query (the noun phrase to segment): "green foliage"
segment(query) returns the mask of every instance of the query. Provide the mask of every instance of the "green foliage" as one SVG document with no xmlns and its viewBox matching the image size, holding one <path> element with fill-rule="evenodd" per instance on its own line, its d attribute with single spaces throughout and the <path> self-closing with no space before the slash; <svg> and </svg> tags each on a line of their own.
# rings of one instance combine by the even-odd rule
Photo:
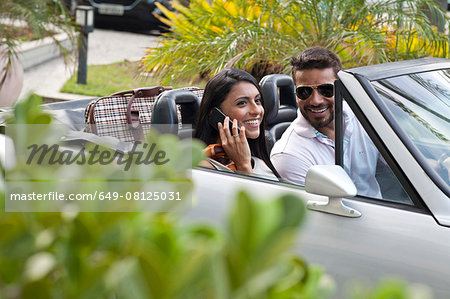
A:
<svg viewBox="0 0 450 299">
<path fill-rule="evenodd" d="M 350 298 L 355 299 L 432 299 L 433 295 L 430 289 L 424 285 L 416 284 L 408 284 L 401 279 L 397 278 L 386 278 L 381 281 L 375 286 L 369 286 L 364 284 L 360 284 L 354 287 L 351 294 Z"/>
<path fill-rule="evenodd" d="M 31 94 L 28 98 L 22 101 L 17 102 L 13 110 L 13 115 L 9 116 L 6 121 L 10 124 L 49 124 L 52 120 L 51 116 L 47 113 L 43 112 L 41 107 L 42 101 L 42 97 L 35 94 Z"/>
<path fill-rule="evenodd" d="M 0 218 L 0 227 L 4 233 L 0 237 L 0 284 L 4 298 L 36 298 L 37 294 L 44 298 L 108 298 L 114 294 L 119 298 L 292 298 L 305 295 L 301 298 L 325 298 L 330 291 L 319 287 L 323 275 L 319 269 L 308 266 L 303 260 L 288 253 L 294 238 L 293 234 L 304 215 L 304 207 L 298 198 L 284 197 L 261 204 L 244 193 L 238 195 L 229 226 L 241 225 L 237 229 L 221 230 L 205 225 L 187 223 L 173 214 L 119 213 L 57 213 L 29 214 L 7 213 Z M 257 230 L 259 222 L 254 217 L 261 217 L 262 206 L 273 208 L 271 223 L 263 233 Z M 235 242 L 243 232 L 253 232 L 255 242 L 250 251 L 245 242 Z M 245 205 L 246 210 L 235 213 Z M 295 220 L 293 211 L 299 212 Z M 285 215 L 292 220 L 283 221 Z M 289 208 L 295 208 L 290 213 L 286 213 Z"/>
<path fill-rule="evenodd" d="M 18 37 L 17 38 L 18 41 L 30 41 L 38 39 L 38 37 L 32 35 L 32 33 L 26 28 L 3 24 L 2 26 L 2 30 L 4 30 L 5 34 L 10 34 L 10 36 Z M 44 37 L 49 36 L 56 34 L 56 33 L 52 31 L 47 31 L 49 32 L 44 32 Z"/>
<path fill-rule="evenodd" d="M 0 29 L 3 46 L 4 45 L 9 56 L 16 54 L 16 49 L 21 39 L 20 36 L 16 36 L 13 31 L 5 29 L 8 25 L 22 26 L 27 27 L 33 36 L 38 39 L 48 35 L 48 33 L 58 31 L 66 33 L 75 45 L 75 29 L 74 24 L 65 7 L 61 0 L 2 0 L 0 3 Z M 56 45 L 58 45 L 63 54 L 68 54 L 67 50 L 52 34 L 51 36 Z"/>
<path fill-rule="evenodd" d="M 225 297 L 232 298 L 324 298 L 331 294 L 332 288 L 325 288 L 320 283 L 325 279 L 319 268 L 309 266 L 302 258 L 288 253 L 288 249 L 292 246 L 299 228 L 305 218 L 305 210 L 303 202 L 291 195 L 282 196 L 275 200 L 259 201 L 252 199 L 245 191 L 238 194 L 237 202 L 232 210 L 228 225 L 228 241 L 223 252 L 225 259 L 225 271 L 229 275 L 223 275 L 221 280 L 224 288 L 228 288 Z"/>
<path fill-rule="evenodd" d="M 194 78 L 199 75 L 206 77 L 217 72 L 225 67 L 236 67 L 250 71 L 255 77 L 259 78 L 268 73 L 287 72 L 290 58 L 309 46 L 323 46 L 337 53 L 343 61 L 345 67 L 350 67 L 427 56 L 448 57 L 449 46 L 448 37 L 431 24 L 426 14 L 430 11 L 448 25 L 449 21 L 444 12 L 438 8 L 433 0 L 391 0 L 372 3 L 358 0 L 251 0 L 214 0 L 211 5 L 205 0 L 191 0 L 189 9 L 174 2 L 177 13 L 168 11 L 162 7 L 167 18 L 162 20 L 172 28 L 161 40 L 161 46 L 150 48 L 142 62 L 147 71 L 152 71 L 163 76 L 167 82 L 175 78 Z"/>
</svg>

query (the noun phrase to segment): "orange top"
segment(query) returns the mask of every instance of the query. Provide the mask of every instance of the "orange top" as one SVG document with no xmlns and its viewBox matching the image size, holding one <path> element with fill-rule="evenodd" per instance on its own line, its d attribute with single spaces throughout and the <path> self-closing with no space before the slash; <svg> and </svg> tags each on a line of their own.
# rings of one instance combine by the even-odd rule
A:
<svg viewBox="0 0 450 299">
<path fill-rule="evenodd" d="M 236 171 L 237 170 L 234 162 L 229 159 L 224 150 L 221 144 L 213 144 L 209 145 L 203 150 L 209 158 L 213 159 L 229 168 L 230 169 L 234 171 Z"/>
</svg>

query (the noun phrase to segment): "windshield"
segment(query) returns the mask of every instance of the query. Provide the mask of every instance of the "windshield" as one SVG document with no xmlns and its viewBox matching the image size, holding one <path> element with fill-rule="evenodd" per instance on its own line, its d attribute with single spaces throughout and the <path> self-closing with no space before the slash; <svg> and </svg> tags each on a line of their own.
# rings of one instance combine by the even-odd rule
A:
<svg viewBox="0 0 450 299">
<path fill-rule="evenodd" d="M 377 81 L 373 83 L 380 96 L 394 117 L 394 121 L 397 122 L 398 127 L 401 128 L 421 155 L 420 160 L 426 164 L 424 168 L 433 173 L 431 176 L 437 178 L 439 184 L 450 186 L 449 176 L 450 166 L 450 69 L 406 75 Z"/>
</svg>

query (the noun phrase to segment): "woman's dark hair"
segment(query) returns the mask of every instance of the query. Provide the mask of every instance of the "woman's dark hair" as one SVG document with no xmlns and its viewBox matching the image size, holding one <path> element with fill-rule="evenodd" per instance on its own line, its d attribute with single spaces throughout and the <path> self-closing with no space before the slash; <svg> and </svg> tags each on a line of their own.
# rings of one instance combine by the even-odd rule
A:
<svg viewBox="0 0 450 299">
<path fill-rule="evenodd" d="M 206 85 L 200 107 L 196 124 L 194 137 L 200 139 L 208 145 L 211 144 L 216 143 L 219 133 L 216 129 L 211 126 L 208 120 L 210 113 L 215 106 L 219 108 L 235 84 L 244 81 L 253 84 L 257 89 L 261 96 L 262 103 L 264 106 L 264 101 L 260 87 L 258 83 L 254 77 L 243 70 L 231 68 L 233 69 L 224 69 L 210 79 Z M 276 176 L 280 177 L 270 161 L 270 159 L 266 144 L 264 125 L 266 112 L 259 127 L 260 135 L 255 139 L 251 139 L 247 138 L 252 155 L 263 160 Z"/>
</svg>

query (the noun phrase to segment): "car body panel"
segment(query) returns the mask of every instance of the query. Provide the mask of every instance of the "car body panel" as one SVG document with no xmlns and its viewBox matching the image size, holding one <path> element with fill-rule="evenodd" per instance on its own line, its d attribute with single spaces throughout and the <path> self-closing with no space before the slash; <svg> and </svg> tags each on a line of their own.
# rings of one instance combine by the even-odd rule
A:
<svg viewBox="0 0 450 299">
<path fill-rule="evenodd" d="M 421 72 L 425 72 L 440 69 L 446 69 L 450 68 L 450 63 L 449 59 L 439 58 L 423 58 L 421 59 L 407 60 L 367 66 L 349 69 L 346 69 L 345 72 L 350 74 L 363 76 L 364 77 L 371 81 L 373 81 L 392 77 Z"/>
<path fill-rule="evenodd" d="M 307 223 L 300 231 L 294 251 L 304 256 L 308 262 L 321 265 L 338 283 L 339 296 L 343 296 L 346 286 L 359 279 L 368 279 L 372 282 L 390 276 L 402 277 L 412 283 L 420 283 L 428 285 L 438 298 L 450 294 L 450 286 L 447 281 L 450 276 L 450 228 L 439 226 L 433 216 L 420 210 L 399 204 L 388 206 L 378 204 L 376 200 L 370 202 L 358 197 L 346 199 L 344 203 L 362 213 L 361 218 L 349 218 L 316 211 L 307 211 Z M 262 200 L 275 197 L 285 193 L 297 194 L 305 201 L 327 201 L 325 197 L 310 194 L 300 187 L 231 175 L 218 173 L 210 170 L 196 169 L 192 173 L 195 184 L 195 197 L 193 207 L 186 216 L 190 219 L 201 220 L 223 225 L 226 221 L 226 216 L 235 195 L 241 189 L 247 190 L 255 198 Z"/>
</svg>

